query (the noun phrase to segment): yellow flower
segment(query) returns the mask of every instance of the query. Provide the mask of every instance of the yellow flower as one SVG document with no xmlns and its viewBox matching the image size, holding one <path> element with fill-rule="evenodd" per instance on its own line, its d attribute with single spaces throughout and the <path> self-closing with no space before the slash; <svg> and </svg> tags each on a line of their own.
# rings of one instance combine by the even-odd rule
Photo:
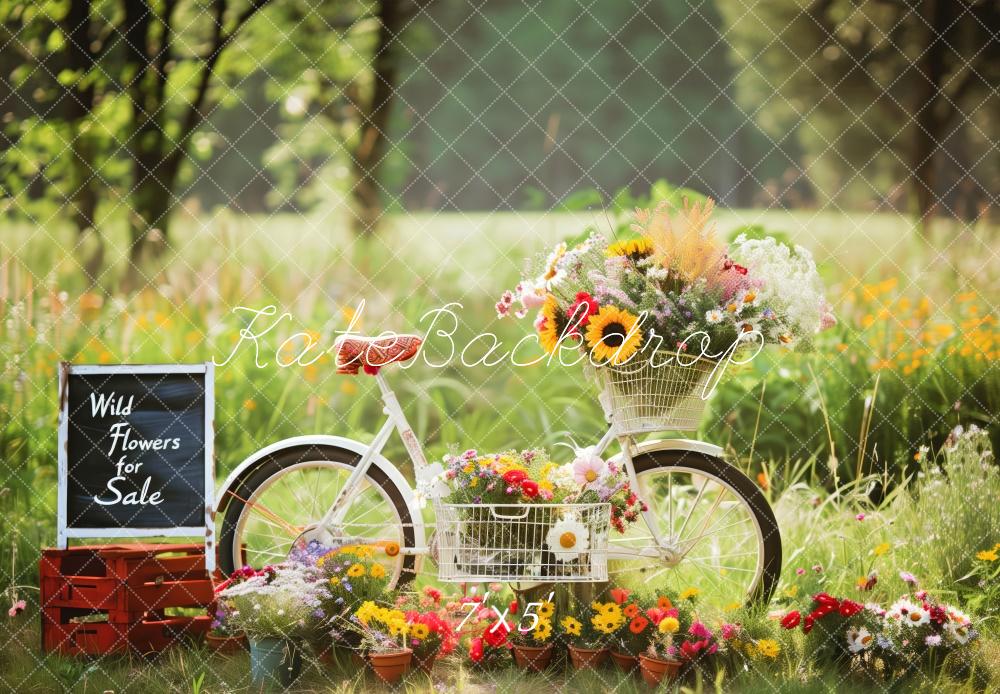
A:
<svg viewBox="0 0 1000 694">
<path fill-rule="evenodd" d="M 795 598 L 797 595 L 800 587 L 796 585 L 792 585 L 785 590 L 785 595 L 790 598 Z"/>
<path fill-rule="evenodd" d="M 776 659 L 781 650 L 778 642 L 772 639 L 762 639 L 757 642 L 756 647 L 757 650 L 762 657 L 772 659 Z"/>
<path fill-rule="evenodd" d="M 545 641 L 551 636 L 552 630 L 551 621 L 547 619 L 540 619 L 533 632 L 532 636 L 535 641 Z"/>
<path fill-rule="evenodd" d="M 665 617 L 660 622 L 658 626 L 658 631 L 663 634 L 671 634 L 676 633 L 679 629 L 679 621 L 673 617 Z"/>
<path fill-rule="evenodd" d="M 875 547 L 873 550 L 874 556 L 882 556 L 890 550 L 891 546 L 888 542 L 883 542 Z"/>
<path fill-rule="evenodd" d="M 570 615 L 560 620 L 560 624 L 566 633 L 572 636 L 580 636 L 582 631 L 582 623 Z"/>
<path fill-rule="evenodd" d="M 387 623 L 388 631 L 391 636 L 405 636 L 408 630 L 408 626 L 405 619 L 392 619 Z"/>
<path fill-rule="evenodd" d="M 606 251 L 607 257 L 626 256 L 633 260 L 637 260 L 649 256 L 653 250 L 652 245 L 648 239 L 644 237 L 616 242 L 609 245 Z"/>
<path fill-rule="evenodd" d="M 354 578 L 364 576 L 365 574 L 365 566 L 359 563 L 354 563 L 347 571 L 347 576 Z"/>
<path fill-rule="evenodd" d="M 340 581 L 340 577 L 334 576 L 329 579 L 329 583 L 334 586 L 339 585 Z"/>
<path fill-rule="evenodd" d="M 248 411 L 254 411 L 257 407 L 257 403 L 252 399 L 246 399 L 243 403 L 243 408 Z"/>
<path fill-rule="evenodd" d="M 426 624 L 416 623 L 411 625 L 410 624 L 409 635 L 414 638 L 420 640 L 426 639 L 429 635 L 429 628 Z"/>
<path fill-rule="evenodd" d="M 694 598 L 700 594 L 700 589 L 694 587 L 690 587 L 681 592 L 678 599 L 685 600 L 690 600 Z"/>
<path fill-rule="evenodd" d="M 643 340 L 642 332 L 637 324 L 638 320 L 632 313 L 607 304 L 591 317 L 587 327 L 586 341 L 596 362 L 610 361 L 616 365 L 622 364 L 641 347 Z"/>
<path fill-rule="evenodd" d="M 977 552 L 976 557 L 979 560 L 984 561 L 988 561 L 992 562 L 998 560 L 998 554 L 996 549 L 992 549 L 990 550 L 985 550 Z"/>
<path fill-rule="evenodd" d="M 558 346 L 561 337 L 568 324 L 568 320 L 555 297 L 548 294 L 541 310 L 541 314 L 544 319 L 539 330 L 539 341 L 542 348 L 547 354 L 552 354 Z"/>
<path fill-rule="evenodd" d="M 385 567 L 380 564 L 373 564 L 369 570 L 369 575 L 373 578 L 379 579 L 385 577 L 386 573 Z"/>
<path fill-rule="evenodd" d="M 555 607 L 553 603 L 549 601 L 545 601 L 540 604 L 537 611 L 538 616 L 543 619 L 549 619 L 554 615 Z"/>
</svg>

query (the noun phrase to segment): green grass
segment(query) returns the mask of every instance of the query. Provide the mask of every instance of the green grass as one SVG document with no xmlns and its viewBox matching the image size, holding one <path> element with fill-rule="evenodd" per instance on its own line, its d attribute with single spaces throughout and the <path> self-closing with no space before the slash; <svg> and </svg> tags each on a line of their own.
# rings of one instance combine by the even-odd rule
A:
<svg viewBox="0 0 1000 694">
<path fill-rule="evenodd" d="M 515 282 L 524 258 L 591 223 L 609 229 L 603 213 L 569 215 L 509 214 L 410 215 L 394 219 L 383 235 L 363 244 L 350 237 L 340 219 L 322 212 L 306 217 L 244 218 L 224 214 L 178 220 L 175 245 L 151 271 L 149 289 L 126 299 L 116 289 L 126 248 L 123 233 L 112 229 L 108 241 L 109 270 L 101 279 L 101 308 L 92 308 L 77 260 L 87 254 L 66 229 L 9 224 L 0 235 L 0 522 L 0 588 L 37 585 L 37 552 L 55 539 L 56 365 L 59 360 L 132 362 L 199 361 L 228 356 L 243 320 L 232 307 L 277 305 L 295 316 L 261 340 L 263 368 L 255 367 L 253 350 L 245 348 L 217 372 L 216 441 L 219 479 L 251 452 L 285 436 L 321 432 L 370 440 L 382 415 L 371 379 L 336 376 L 329 358 L 308 368 L 275 368 L 280 343 L 295 331 L 314 330 L 325 347 L 348 324 L 347 311 L 365 298 L 361 330 L 427 331 L 423 313 L 453 300 L 464 304 L 455 343 L 487 330 L 512 346 L 529 326 L 494 318 L 495 296 Z M 967 577 L 975 552 L 1000 541 L 996 517 L 964 501 L 977 493 L 988 511 L 1000 489 L 984 475 L 979 489 L 950 483 L 948 494 L 921 493 L 917 475 L 933 470 L 934 459 L 913 460 L 922 443 L 936 449 L 953 425 L 975 423 L 990 429 L 996 450 L 1000 404 L 995 307 L 1000 273 L 987 262 L 997 244 L 997 229 L 942 227 L 928 243 L 916 239 L 911 221 L 892 215 L 735 210 L 719 215 L 723 234 L 750 223 L 786 233 L 815 252 L 840 324 L 822 336 L 815 355 L 768 355 L 726 379 L 697 436 L 725 445 L 732 461 L 766 486 L 784 537 L 785 567 L 775 606 L 789 606 L 818 589 L 852 596 L 856 579 L 875 568 L 882 576 L 875 597 L 891 601 L 902 590 L 895 572 L 914 570 L 945 598 L 973 606 L 985 620 L 979 654 L 997 683 L 997 592 Z M 603 430 L 599 409 L 588 386 L 573 368 L 443 367 L 416 366 L 387 372 L 432 460 L 454 447 L 493 450 L 598 439 Z M 37 611 L 0 622 L 0 685 L 23 691 L 186 691 L 204 671 L 203 692 L 246 691 L 247 658 L 226 659 L 193 649 L 174 649 L 151 661 L 115 657 L 89 661 L 50 657 L 38 662 Z M 683 682 L 690 689 L 831 691 L 845 687 L 841 671 L 816 667 L 793 639 L 776 665 Z M 552 684 L 508 669 L 488 676 L 453 665 L 443 670 L 449 689 L 510 691 Z M 303 691 L 362 690 L 376 685 L 370 677 L 311 670 L 300 681 Z M 974 692 L 979 686 L 941 678 L 934 687 Z M 583 691 L 603 691 L 601 683 L 577 677 L 568 686 Z M 406 469 L 403 447 L 393 440 L 385 454 Z M 954 335 L 927 335 L 937 323 L 954 325 Z M 446 340 L 430 339 L 433 358 L 447 350 Z M 865 690 L 867 683 L 847 675 L 851 690 Z M 931 305 L 925 316 L 916 309 L 925 296 Z M 875 556 L 875 546 L 888 542 L 891 550 Z M 407 688 L 428 689 L 417 677 Z M 894 276 L 896 286 L 877 284 Z"/>
</svg>

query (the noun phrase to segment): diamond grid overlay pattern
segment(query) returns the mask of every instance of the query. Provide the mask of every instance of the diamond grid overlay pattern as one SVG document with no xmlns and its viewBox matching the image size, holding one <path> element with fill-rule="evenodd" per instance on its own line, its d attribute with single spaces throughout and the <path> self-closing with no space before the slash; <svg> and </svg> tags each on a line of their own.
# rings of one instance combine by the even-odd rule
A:
<svg viewBox="0 0 1000 694">
<path fill-rule="evenodd" d="M 492 157 L 482 162 L 464 162 L 475 174 L 470 180 L 488 186 L 500 202 L 494 212 L 510 214 L 523 230 L 512 248 L 497 241 L 490 229 L 491 215 L 484 219 L 457 209 L 454 198 L 461 190 L 451 194 L 445 190 L 438 191 L 456 216 L 469 228 L 468 238 L 459 243 L 451 243 L 434 235 L 438 225 L 445 223 L 444 214 L 440 212 L 408 218 L 408 234 L 421 240 L 426 257 L 433 257 L 437 268 L 463 265 L 465 256 L 475 244 L 485 244 L 494 259 L 462 274 L 463 287 L 447 284 L 435 285 L 431 279 L 443 279 L 441 271 L 428 270 L 428 264 L 405 252 L 405 243 L 397 250 L 387 243 L 385 263 L 374 267 L 342 243 L 342 239 L 317 232 L 337 223 L 337 216 L 344 211 L 335 207 L 318 215 L 303 215 L 299 221 L 309 233 L 287 235 L 277 247 L 271 268 L 243 264 L 254 251 L 252 243 L 258 235 L 267 236 L 273 223 L 279 221 L 275 213 L 240 220 L 250 231 L 235 240 L 228 239 L 220 226 L 227 222 L 222 211 L 211 213 L 198 220 L 196 235 L 206 236 L 226 247 L 216 267 L 202 267 L 181 252 L 171 260 L 176 269 L 198 279 L 193 294 L 166 317 L 170 320 L 185 323 L 184 328 L 199 335 L 200 340 L 177 355 L 177 361 L 196 361 L 226 353 L 218 348 L 218 335 L 213 332 L 213 325 L 190 318 L 184 309 L 185 304 L 216 297 L 224 268 L 240 265 L 244 274 L 262 284 L 279 281 L 282 269 L 290 270 L 298 276 L 296 286 L 314 302 L 325 302 L 332 306 L 350 303 L 351 296 L 364 297 L 388 329 L 411 330 L 404 304 L 407 299 L 385 289 L 393 286 L 393 273 L 404 269 L 423 296 L 420 300 L 424 306 L 439 306 L 455 300 L 481 301 L 482 296 L 492 297 L 498 288 L 490 275 L 509 277 L 522 260 L 517 245 L 532 251 L 543 246 L 535 229 L 541 224 L 537 218 L 521 213 L 512 199 L 514 193 L 495 189 L 483 172 L 492 161 Z M 456 428 L 461 444 L 483 434 L 492 438 L 506 431 L 513 445 L 543 444 L 542 433 L 528 425 L 537 423 L 511 417 L 519 406 L 536 405 L 528 399 L 533 388 L 552 376 L 512 368 L 510 388 L 526 394 L 503 408 L 489 408 L 491 391 L 487 389 L 476 370 L 449 371 L 449 376 L 459 379 L 468 394 L 466 400 L 488 408 L 488 414 L 493 423 L 484 431 L 466 430 L 460 409 L 442 413 Z M 919 289 L 922 273 L 943 271 L 939 264 L 947 264 L 947 270 L 960 275 L 962 269 L 954 265 L 948 252 L 962 241 L 958 235 L 942 247 L 932 264 L 916 269 L 907 267 L 894 260 L 907 240 L 901 237 L 886 246 L 882 240 L 870 237 L 866 228 L 874 219 L 874 213 L 845 217 L 853 227 L 838 240 L 809 243 L 813 251 L 828 258 L 840 274 L 851 277 L 854 269 L 838 260 L 848 254 L 850 244 L 860 238 L 879 247 L 883 255 L 881 262 L 892 266 L 905 281 L 905 289 Z M 523 124 L 511 124 L 511 132 L 492 134 L 501 145 L 493 156 L 517 156 L 508 146 L 522 131 L 533 127 L 545 132 L 544 117 L 547 108 L 558 95 L 573 105 L 573 95 L 546 77 L 538 59 L 519 54 L 529 65 L 521 76 L 543 80 L 553 92 L 552 100 L 537 106 L 522 107 Z M 299 433 L 313 433 L 308 423 L 298 420 L 295 410 L 283 411 L 283 399 L 274 397 L 281 391 L 280 369 L 260 369 L 253 383 L 240 384 L 259 403 L 258 407 L 275 412 L 272 426 Z M 36 231 L 28 238 L 4 248 L 10 252 L 14 267 L 21 268 L 20 256 L 41 239 L 67 257 L 76 257 L 81 250 L 79 243 L 67 244 L 66 237 L 51 232 L 66 211 L 60 209 L 50 218 L 36 219 Z M 562 32 L 548 27 L 553 36 L 553 42 L 580 62 L 575 76 L 586 73 L 588 61 L 611 46 L 632 56 L 626 38 L 601 25 L 608 39 L 600 45 L 584 47 L 571 45 Z M 82 324 L 83 329 L 118 361 L 130 361 L 137 355 L 158 348 L 160 336 L 155 329 L 146 331 L 128 346 L 105 343 L 103 326 Z M 661 92 L 660 99 L 672 98 L 685 108 L 693 123 L 703 116 L 711 104 L 701 111 L 689 112 L 682 99 L 673 95 L 686 75 L 679 75 L 675 81 L 666 80 L 637 59 L 635 68 Z M 616 93 L 615 84 L 594 85 L 606 94 L 598 106 L 587 113 L 573 106 L 581 120 L 578 128 L 591 123 L 597 109 L 606 102 L 616 100 L 628 110 L 628 119 L 637 125 L 649 117 L 653 107 L 645 111 L 637 111 Z M 436 20 L 432 12 L 421 7 L 410 22 L 430 22 L 443 38 L 436 51 L 458 50 L 470 65 L 467 76 L 474 75 L 478 66 L 476 57 L 467 53 Z M 220 411 L 217 415 L 217 426 L 221 432 L 237 430 L 260 446 L 270 442 L 269 432 L 249 428 L 239 419 L 239 413 L 231 413 L 226 420 Z M 48 398 L 46 394 L 54 388 L 51 382 L 34 378 L 17 367 L 19 382 L 25 396 L 22 401 L 25 411 L 32 400 Z M 408 390 L 415 396 L 413 400 L 430 398 L 432 387 L 418 373 L 412 378 L 401 371 L 393 374 L 398 390 Z M 333 368 L 328 368 L 313 383 L 301 383 L 302 390 L 320 398 L 342 388 L 343 378 L 333 378 Z M 456 144 L 475 127 L 486 127 L 475 110 L 487 111 L 491 103 L 480 106 L 467 106 L 470 122 L 467 130 L 451 136 L 438 132 L 431 123 L 418 117 L 436 136 Z M 188 164 L 196 172 L 192 184 L 179 192 L 165 191 L 177 206 L 199 184 L 207 181 L 208 173 L 196 158 L 188 157 Z M 266 8 L 251 19 L 274 31 L 282 41 L 294 43 L 296 26 L 292 30 L 275 23 Z M 794 439 L 801 450 L 808 450 L 822 444 L 826 433 L 818 426 L 811 438 L 803 440 L 793 429 L 784 427 L 783 434 Z M 534 169 L 525 164 L 525 181 L 539 181 L 538 173 L 546 162 L 557 153 L 573 157 L 554 139 L 549 152 Z M 41 426 L 33 430 L 28 445 L 41 451 L 50 450 L 54 431 Z M 233 305 L 260 306 L 261 298 L 256 286 L 244 283 L 242 292 L 234 296 Z M 554 429 L 564 429 L 568 411 L 539 399 Z M 341 433 L 342 428 L 357 426 L 347 412 L 333 412 L 334 419 L 325 426 L 332 433 Z M 988 241 L 976 239 L 983 269 L 997 261 L 997 248 L 990 246 Z M 404 158 L 412 166 L 417 166 L 400 146 L 412 130 L 391 135 L 390 154 Z M 44 495 L 39 494 L 29 512 L 54 519 L 55 508 Z M 668 151 L 685 136 L 686 128 L 666 136 L 660 136 L 650 146 Z M 684 30 L 683 23 L 673 27 L 656 27 L 662 35 L 661 45 L 670 45 L 679 48 L 676 38 Z M 581 22 L 601 23 L 592 10 L 596 6 L 594 2 L 574 2 Z M 603 157 L 586 166 L 580 164 L 583 173 L 575 183 L 581 187 L 594 184 L 592 176 L 602 163 Z M 683 186 L 702 187 L 705 181 L 700 177 L 698 162 L 688 162 L 692 173 L 688 179 L 674 182 Z M 20 626 L 7 631 L 7 645 L 16 640 L 35 637 L 27 632 L 30 620 L 24 620 Z M 488 51 L 518 50 L 500 29 L 491 24 L 497 33 L 497 41 Z M 474 329 L 479 332 L 502 328 L 492 317 L 476 315 Z M 826 371 L 817 373 L 818 378 L 846 378 L 834 359 L 825 364 Z M 812 218 L 805 218 L 801 223 L 804 231 L 825 212 L 845 212 L 834 202 L 830 202 Z M 342 275 L 346 269 L 356 284 L 348 287 L 332 285 L 324 278 Z M 396 47 L 406 51 L 406 60 L 426 68 L 425 56 L 415 53 L 403 42 Z M 792 401 L 779 411 L 772 411 L 763 403 L 766 412 L 781 423 L 781 417 L 804 404 Z M 54 269 L 49 275 L 32 273 L 33 284 L 39 288 L 49 285 L 57 277 Z M 382 187 L 382 193 L 391 203 L 399 204 L 408 189 L 392 190 Z M 339 137 L 319 116 L 310 116 L 310 125 L 319 128 L 332 138 Z M 631 128 L 626 127 L 617 138 L 605 138 L 608 154 L 612 153 L 628 134 Z M 648 185 L 657 178 L 656 174 L 639 169 L 632 183 Z M 544 21 L 532 5 L 524 2 L 524 22 Z M 142 305 L 138 296 L 123 300 L 122 311 L 139 311 Z M 144 280 L 150 288 L 160 292 L 164 286 L 159 276 L 143 274 Z M 31 299 L 20 306 L 21 315 L 13 311 L 9 316 L 31 321 Z M 657 26 L 647 12 L 653 2 L 635 4 L 635 13 Z M 751 444 L 750 439 L 737 430 L 734 448 L 745 451 Z M 711 84 L 720 96 L 731 101 L 732 84 Z M 482 4 L 469 6 L 469 13 L 489 22 L 489 16 Z M 617 690 L 623 686 L 610 670 L 604 683 L 608 690 Z M 425 431 L 426 438 L 439 439 L 445 431 L 441 423 Z M 35 578 L 30 571 L 13 577 L 17 584 L 31 584 Z M 324 182 L 318 181 L 332 199 L 339 199 L 342 193 Z M 322 243 L 321 251 L 329 259 L 317 265 L 315 244 L 318 238 Z M 755 166 L 747 166 L 744 176 L 750 176 L 755 184 L 763 188 L 765 183 L 754 176 Z M 209 15 L 207 9 L 204 14 L 192 14 L 190 26 L 204 22 Z M 506 96 L 506 88 L 494 79 L 491 85 L 498 90 L 496 101 Z M 756 221 L 753 213 L 735 213 L 740 223 Z M 113 282 L 113 267 L 108 266 L 98 281 Z M 783 28 L 776 27 L 771 42 L 783 43 Z M 546 673 L 550 686 L 559 687 L 562 683 L 554 673 Z M 981 293 L 979 298 L 988 304 L 991 313 L 997 313 L 991 297 Z M 744 397 L 755 404 L 759 395 L 756 389 L 749 389 Z M 18 683 L 0 675 L 0 682 L 15 691 Z M 977 286 L 957 286 L 951 299 Z M 250 683 L 248 672 L 242 681 L 228 683 L 237 689 Z M 36 667 L 48 670 L 52 667 L 51 662 L 38 658 Z M 840 142 L 836 139 L 826 142 L 828 151 L 836 152 Z M 265 69 L 269 55 L 266 51 L 257 62 L 258 68 Z M 342 327 L 329 318 L 323 333 Z M 752 60 L 748 60 L 745 67 L 741 67 L 734 79 L 744 70 L 757 70 Z M 225 451 L 218 451 L 228 470 L 236 461 L 225 458 Z M 128 208 L 128 196 L 122 196 L 114 206 Z M 602 213 L 594 213 L 592 221 L 600 226 L 604 221 Z M 860 170 L 842 184 L 845 188 L 862 174 Z M 716 141 L 718 150 L 728 150 L 728 141 Z M 206 354 L 205 348 L 213 339 L 215 354 Z M 31 216 L 15 197 L 13 206 Z M 701 5 L 693 5 L 691 17 L 698 16 Z M 900 327 L 905 327 L 900 319 L 890 314 L 890 319 Z M 741 0 L 741 5 L 749 14 L 753 5 Z M 403 99 L 403 84 L 396 91 L 395 98 Z M 123 152 L 131 143 L 122 140 L 118 145 Z M 185 40 L 183 27 L 176 37 L 183 44 Z M 233 151 L 240 153 L 238 140 L 231 143 Z M 772 142 L 776 150 L 781 146 L 783 138 Z M 845 399 L 840 407 L 857 406 Z M 991 149 L 982 153 L 983 159 L 995 149 L 995 142 Z M 745 111 L 747 121 L 758 114 Z M 995 375 L 995 369 L 989 369 L 983 377 Z M 232 88 L 230 96 L 241 97 L 237 90 Z M 10 38 L 8 44 L 20 41 L 16 35 Z M 807 177 L 810 172 L 807 166 L 800 174 Z M 244 158 L 247 164 L 256 167 L 260 165 Z M 226 320 L 216 309 L 216 319 Z M 544 188 L 551 197 L 556 197 L 554 191 Z M 855 346 L 869 349 L 864 341 Z M 990 198 L 992 204 L 997 204 L 995 195 Z M 363 687 L 364 680 L 360 678 L 356 683 Z M 978 402 L 979 408 L 985 410 L 985 404 Z M 714 675 L 706 670 L 703 674 L 707 677 Z M 53 348 L 59 349 L 61 345 L 50 343 Z M 287 91 L 276 100 L 289 96 Z M 100 172 L 95 170 L 92 175 L 100 177 Z M 725 31 L 719 41 L 726 41 Z M 97 661 L 96 668 L 102 668 L 101 661 Z M 855 11 L 864 12 L 860 4 Z M 830 92 L 835 96 L 837 84 Z M 147 268 L 136 268 L 145 274 Z M 914 449 L 920 442 L 911 442 Z M 397 220 L 388 219 L 390 226 Z M 57 682 L 56 673 L 49 671 Z M 933 686 L 928 679 L 924 685 Z M 708 73 L 699 70 L 707 79 Z M 339 30 L 330 26 L 331 32 Z"/>
</svg>

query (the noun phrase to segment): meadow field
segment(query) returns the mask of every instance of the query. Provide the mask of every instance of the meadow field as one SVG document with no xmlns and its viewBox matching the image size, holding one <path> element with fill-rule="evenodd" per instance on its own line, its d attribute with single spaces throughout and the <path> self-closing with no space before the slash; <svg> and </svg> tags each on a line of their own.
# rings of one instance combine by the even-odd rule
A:
<svg viewBox="0 0 1000 694">
<path fill-rule="evenodd" d="M 106 268 L 96 287 L 88 286 L 79 267 L 92 248 L 65 229 L 5 223 L 0 239 L 0 590 L 29 604 L 25 612 L 0 622 L 0 684 L 17 691 L 250 691 L 246 656 L 220 657 L 198 648 L 175 648 L 152 659 L 121 656 L 82 661 L 38 653 L 37 568 L 39 549 L 55 541 L 57 372 L 61 360 L 82 363 L 217 361 L 216 430 L 217 480 L 257 449 L 286 436 L 326 432 L 370 441 L 382 417 L 371 379 L 336 375 L 330 354 L 307 366 L 286 365 L 311 344 L 326 348 L 345 329 L 427 333 L 426 352 L 410 366 L 386 371 L 431 459 L 473 446 L 483 452 L 543 445 L 598 439 L 604 424 L 590 386 L 572 366 L 465 366 L 457 353 L 477 334 L 491 332 L 510 349 L 530 326 L 497 318 L 493 303 L 516 281 L 525 259 L 592 225 L 611 234 L 616 222 L 601 212 L 567 214 L 411 214 L 395 216 L 381 235 L 354 239 L 333 214 L 290 217 L 178 216 L 171 247 L 149 267 L 147 288 L 129 297 L 117 291 L 126 246 L 124 233 L 107 237 Z M 744 616 L 781 643 L 778 655 L 753 659 L 753 666 L 700 669 L 678 685 L 688 691 L 806 691 L 911 689 L 973 692 L 1000 688 L 1000 564 L 995 553 L 1000 540 L 1000 471 L 992 454 L 1000 443 L 1000 330 L 995 302 L 1000 286 L 1000 230 L 985 225 L 961 227 L 940 222 L 930 238 L 921 238 L 909 219 L 889 214 L 723 210 L 718 219 L 723 237 L 757 226 L 809 248 L 819 265 L 838 324 L 818 337 L 812 353 L 767 353 L 728 374 L 711 401 L 697 437 L 724 445 L 730 460 L 759 484 L 775 509 L 785 548 L 782 581 L 770 610 L 792 610 L 820 592 L 889 604 L 908 589 L 900 574 L 975 616 L 979 634 L 962 663 L 947 663 L 894 685 L 816 658 L 801 633 L 782 630 L 762 612 Z M 512 669 L 484 674 L 457 659 L 428 676 L 412 674 L 406 690 L 514 691 L 563 683 L 581 691 L 637 691 L 642 684 L 612 671 L 530 677 Z M 299 682 L 302 691 L 359 691 L 378 688 L 372 677 L 343 665 L 314 662 Z M 240 340 L 239 330 L 268 306 L 290 314 L 255 344 Z M 458 324 L 432 323 L 435 309 L 454 303 Z M 403 463 L 402 445 L 393 440 L 385 455 Z M 471 344 L 465 363 L 482 359 L 482 343 Z M 276 319 L 264 314 L 254 328 L 269 327 Z"/>
</svg>

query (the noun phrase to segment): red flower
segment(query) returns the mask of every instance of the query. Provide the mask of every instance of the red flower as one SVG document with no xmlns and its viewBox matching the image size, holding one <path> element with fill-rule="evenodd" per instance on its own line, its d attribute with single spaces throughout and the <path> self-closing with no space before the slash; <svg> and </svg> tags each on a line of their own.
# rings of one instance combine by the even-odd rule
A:
<svg viewBox="0 0 1000 694">
<path fill-rule="evenodd" d="M 829 605 L 833 607 L 834 610 L 838 609 L 839 605 L 839 601 L 835 598 L 824 592 L 813 595 L 813 601 L 823 606 Z"/>
<path fill-rule="evenodd" d="M 509 610 L 511 614 L 517 614 L 518 610 L 518 604 L 516 600 L 512 601 L 509 605 Z"/>
<path fill-rule="evenodd" d="M 610 595 L 617 605 L 623 605 L 627 600 L 631 592 L 623 588 L 616 587 L 609 591 Z"/>
<path fill-rule="evenodd" d="M 537 496 L 539 492 L 539 484 L 531 480 L 526 480 L 521 483 L 521 490 L 524 495 L 529 498 L 533 498 Z"/>
<path fill-rule="evenodd" d="M 566 315 L 575 324 L 570 327 L 569 334 L 576 336 L 579 335 L 580 329 L 586 326 L 589 321 L 590 316 L 596 314 L 599 310 L 599 304 L 588 292 L 579 292 L 575 296 L 576 300 L 567 310 Z"/>
<path fill-rule="evenodd" d="M 469 655 L 471 660 L 476 663 L 481 662 L 484 656 L 484 652 L 483 639 L 480 637 L 476 637 L 471 640 Z"/>
<path fill-rule="evenodd" d="M 681 652 L 683 656 L 689 659 L 694 659 L 704 650 L 708 656 L 717 651 L 717 646 L 708 639 L 704 639 L 693 642 L 686 641 L 681 644 Z"/>
<path fill-rule="evenodd" d="M 814 615 L 809 614 L 805 619 L 803 625 L 803 632 L 806 634 L 810 633 L 814 625 L 815 619 Z"/>
<path fill-rule="evenodd" d="M 436 604 L 441 602 L 442 594 L 438 590 L 430 586 L 426 586 L 424 590 L 424 594 L 428 597 L 432 599 Z"/>
<path fill-rule="evenodd" d="M 859 613 L 863 609 L 862 605 L 854 601 L 848 599 L 844 599 L 839 606 L 839 614 L 843 617 L 851 617 Z"/>
<path fill-rule="evenodd" d="M 522 482 L 528 478 L 527 473 L 522 470 L 517 469 L 513 469 L 506 472 L 503 476 L 504 481 L 511 486 L 519 486 Z"/>
<path fill-rule="evenodd" d="M 781 619 L 780 624 L 784 629 L 793 629 L 801 623 L 801 614 L 797 611 L 791 611 Z"/>
<path fill-rule="evenodd" d="M 838 611 L 839 606 L 828 605 L 821 605 L 815 609 L 810 613 L 816 620 Z"/>
<path fill-rule="evenodd" d="M 628 618 L 634 618 L 640 614 L 640 610 L 639 606 L 635 603 L 631 603 L 623 609 L 623 614 Z"/>
<path fill-rule="evenodd" d="M 506 622 L 496 622 L 488 627 L 484 632 L 483 639 L 487 645 L 496 648 L 506 644 L 510 628 Z"/>
</svg>

